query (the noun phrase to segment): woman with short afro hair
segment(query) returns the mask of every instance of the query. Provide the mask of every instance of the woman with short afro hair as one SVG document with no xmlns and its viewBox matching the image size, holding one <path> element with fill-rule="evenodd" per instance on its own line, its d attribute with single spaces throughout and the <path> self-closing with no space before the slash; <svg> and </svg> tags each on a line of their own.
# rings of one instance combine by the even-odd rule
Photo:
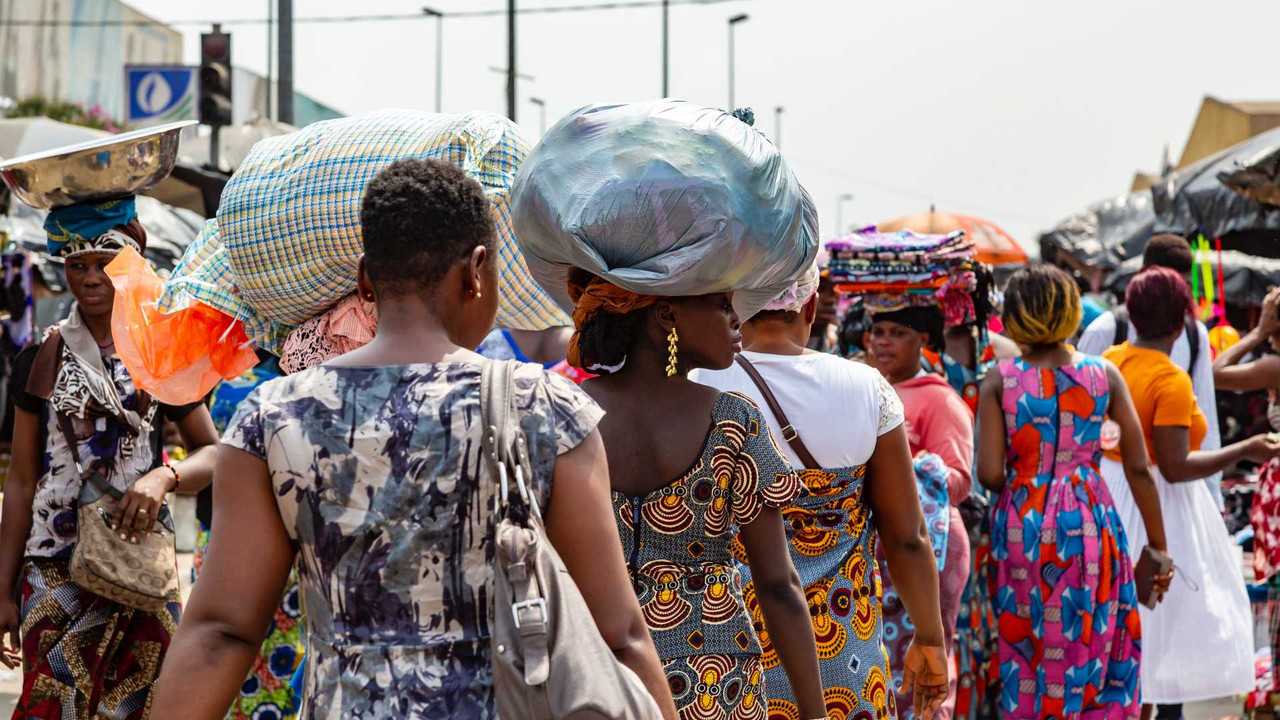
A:
<svg viewBox="0 0 1280 720">
<path fill-rule="evenodd" d="M 1136 586 L 1130 545 L 1098 466 L 1102 451 L 1100 429 L 1105 414 L 1121 425 L 1124 469 L 1155 552 L 1165 549 L 1161 511 L 1140 441 L 1138 418 L 1118 370 L 1108 362 L 1078 353 L 1065 343 L 1080 323 L 1081 301 L 1075 282 L 1056 266 L 1037 265 L 1015 272 L 1005 291 L 1004 320 L 1008 336 L 1023 348 L 1023 357 L 1004 360 L 984 379 L 979 398 L 978 479 L 999 496 L 992 513 L 993 603 L 998 623 L 998 707 L 1004 718 L 1134 718 L 1140 714 L 1138 676 L 1140 648 Z M 1167 587 L 1168 576 L 1155 579 L 1157 592 Z"/>
</svg>

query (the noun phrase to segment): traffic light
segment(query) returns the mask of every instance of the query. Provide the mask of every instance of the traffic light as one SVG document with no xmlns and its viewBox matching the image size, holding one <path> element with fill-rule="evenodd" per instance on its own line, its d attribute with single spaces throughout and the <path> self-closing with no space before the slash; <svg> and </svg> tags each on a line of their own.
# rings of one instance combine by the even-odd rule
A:
<svg viewBox="0 0 1280 720">
<path fill-rule="evenodd" d="M 198 118 L 201 123 L 216 127 L 232 125 L 232 90 L 231 37 L 229 33 L 215 32 L 201 34 L 201 55 Z"/>
</svg>

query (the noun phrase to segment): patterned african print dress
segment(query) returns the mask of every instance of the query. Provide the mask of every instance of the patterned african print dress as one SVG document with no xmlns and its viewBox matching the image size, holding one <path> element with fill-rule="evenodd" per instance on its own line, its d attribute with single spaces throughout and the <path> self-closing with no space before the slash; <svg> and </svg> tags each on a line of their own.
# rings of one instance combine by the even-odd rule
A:
<svg viewBox="0 0 1280 720">
<path fill-rule="evenodd" d="M 269 625 L 265 639 L 236 700 L 226 714 L 226 720 L 282 720 L 296 716 L 301 699 L 289 682 L 302 663 L 305 651 L 300 594 L 295 570 L 291 575 L 279 605 Z M 218 432 L 224 432 L 242 401 L 259 385 L 281 375 L 280 368 L 273 358 L 260 364 L 238 378 L 220 383 L 210 397 L 210 413 Z M 210 538 L 208 525 L 200 519 L 192 571 L 193 582 L 198 578 Z"/>
<path fill-rule="evenodd" d="M 768 707 L 760 645 L 744 601 L 741 576 L 729 549 L 739 528 L 753 522 L 765 507 L 783 508 L 802 492 L 800 480 L 779 454 L 756 406 L 740 395 L 724 393 L 718 397 L 712 416 L 713 426 L 700 455 L 686 474 L 642 497 L 613 493 L 613 502 L 631 577 L 682 720 L 764 720 Z"/>
<path fill-rule="evenodd" d="M 1098 357 L 1078 356 L 1074 365 L 1051 369 L 1034 368 L 1020 359 L 1002 361 L 1003 405 L 1008 439 L 1007 480 L 992 517 L 993 599 L 998 624 L 999 708 L 1005 718 L 1135 718 L 1139 712 L 1140 621 L 1132 568 L 1123 527 L 1098 466 L 1101 451 L 1100 430 L 1110 397 L 1107 373 Z"/>
</svg>

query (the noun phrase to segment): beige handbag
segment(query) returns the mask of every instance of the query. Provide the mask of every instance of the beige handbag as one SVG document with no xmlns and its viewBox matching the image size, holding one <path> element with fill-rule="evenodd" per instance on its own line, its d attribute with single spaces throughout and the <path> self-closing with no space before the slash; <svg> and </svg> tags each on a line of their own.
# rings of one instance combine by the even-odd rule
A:
<svg viewBox="0 0 1280 720">
<path fill-rule="evenodd" d="M 137 544 L 121 538 L 118 531 L 111 530 L 113 502 L 118 502 L 124 495 L 99 473 L 83 467 L 69 416 L 59 415 L 59 424 L 84 483 L 102 493 L 100 499 L 78 507 L 78 536 L 70 561 L 70 577 L 75 584 L 95 594 L 133 608 L 150 611 L 164 610 L 166 603 L 180 598 L 174 530 L 170 525 L 172 520 L 163 507 L 151 531 L 128 533 L 139 538 Z"/>
<path fill-rule="evenodd" d="M 603 717 L 612 720 L 660 720 L 661 714 L 653 698 L 635 673 L 618 661 L 601 636 L 585 602 L 562 561 L 546 537 L 537 501 L 530 493 L 525 478 L 532 478 L 527 442 L 518 426 L 512 402 L 514 361 L 488 361 L 483 368 L 481 384 L 481 416 L 484 430 L 480 477 L 482 488 L 491 491 L 494 499 L 494 601 L 490 625 L 494 688 L 499 716 L 511 720 Z"/>
</svg>

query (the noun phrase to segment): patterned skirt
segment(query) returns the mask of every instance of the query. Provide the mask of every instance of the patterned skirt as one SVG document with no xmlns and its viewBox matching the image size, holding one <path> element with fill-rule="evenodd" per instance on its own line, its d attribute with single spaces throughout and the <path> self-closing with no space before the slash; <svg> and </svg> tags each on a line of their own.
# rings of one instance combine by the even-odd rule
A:
<svg viewBox="0 0 1280 720">
<path fill-rule="evenodd" d="M 281 602 L 274 615 L 266 637 L 237 698 L 228 711 L 225 720 L 283 720 L 296 717 L 301 703 L 301 695 L 294 690 L 291 680 L 301 664 L 304 656 L 303 622 L 299 589 L 295 570 L 291 575 Z M 209 539 L 208 528 L 201 524 L 197 539 L 192 575 L 194 582 L 202 565 Z"/>
<path fill-rule="evenodd" d="M 71 581 L 67 560 L 31 559 L 26 563 L 22 589 L 21 624 L 23 667 L 23 687 L 13 717 L 59 720 L 93 720 L 100 717 L 142 720 L 149 714 L 152 690 L 182 610 L 176 596 L 164 611 L 150 612 L 127 607 L 82 589 Z"/>
<path fill-rule="evenodd" d="M 757 655 L 740 655 L 708 654 L 670 659 L 664 663 L 664 669 L 680 720 L 765 720 L 769 715 L 769 706 L 765 691 L 764 670 Z"/>
</svg>

